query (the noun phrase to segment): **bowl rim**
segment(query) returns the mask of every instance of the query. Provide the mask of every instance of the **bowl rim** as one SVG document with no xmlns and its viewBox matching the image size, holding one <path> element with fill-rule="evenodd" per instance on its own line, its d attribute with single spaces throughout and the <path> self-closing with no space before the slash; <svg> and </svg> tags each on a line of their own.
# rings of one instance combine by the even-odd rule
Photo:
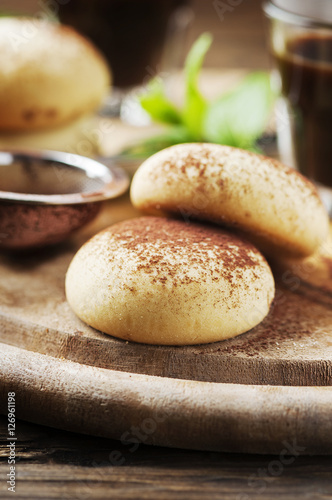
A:
<svg viewBox="0 0 332 500">
<path fill-rule="evenodd" d="M 123 169 L 117 166 L 108 166 L 99 161 L 83 156 L 71 153 L 50 150 L 10 149 L 0 150 L 0 166 L 9 166 L 18 158 L 25 157 L 34 160 L 41 161 L 46 160 L 45 165 L 49 160 L 53 163 L 65 164 L 71 168 L 78 169 L 84 172 L 87 177 L 101 180 L 103 183 L 103 187 L 97 190 L 73 193 L 45 194 L 23 193 L 0 190 L 0 202 L 24 203 L 28 204 L 49 205 L 67 205 L 99 202 L 117 197 L 124 193 L 129 186 L 129 177 Z"/>
</svg>

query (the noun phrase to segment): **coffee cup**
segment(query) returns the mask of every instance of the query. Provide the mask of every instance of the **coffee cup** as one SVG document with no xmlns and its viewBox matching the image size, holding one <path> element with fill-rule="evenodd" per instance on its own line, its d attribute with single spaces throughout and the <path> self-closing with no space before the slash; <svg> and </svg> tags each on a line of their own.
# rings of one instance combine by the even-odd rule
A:
<svg viewBox="0 0 332 500">
<path fill-rule="evenodd" d="M 283 162 L 294 167 L 317 184 L 319 191 L 328 210 L 332 215 L 332 0 L 274 0 L 264 4 L 263 9 L 269 21 L 269 42 L 274 68 L 272 81 L 279 94 L 276 107 L 276 116 L 278 143 L 280 155 Z"/>
</svg>

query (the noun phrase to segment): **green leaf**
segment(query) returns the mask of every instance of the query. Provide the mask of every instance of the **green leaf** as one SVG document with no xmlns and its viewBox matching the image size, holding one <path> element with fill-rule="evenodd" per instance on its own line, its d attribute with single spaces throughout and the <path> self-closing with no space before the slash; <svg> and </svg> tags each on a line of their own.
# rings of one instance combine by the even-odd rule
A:
<svg viewBox="0 0 332 500">
<path fill-rule="evenodd" d="M 182 112 L 182 121 L 196 141 L 201 139 L 202 127 L 202 121 L 207 108 L 207 102 L 201 93 L 198 87 L 198 76 L 205 56 L 212 42 L 212 36 L 208 33 L 204 33 L 197 40 L 192 47 L 187 57 L 184 70 L 185 72 L 185 83 L 186 87 L 184 108 Z"/>
<path fill-rule="evenodd" d="M 260 135 L 264 132 L 274 99 L 270 86 L 269 75 L 264 72 L 257 72 L 249 75 L 232 91 L 211 102 L 207 101 L 199 90 L 198 79 L 204 58 L 212 42 L 212 37 L 208 32 L 199 37 L 192 47 L 187 57 L 184 68 L 185 78 L 185 100 L 183 108 L 180 112 L 167 96 L 165 90 L 163 81 L 159 78 L 152 80 L 149 85 L 147 91 L 140 99 L 143 108 L 149 113 L 153 120 L 173 125 L 168 134 L 164 134 L 143 143 L 141 148 L 146 152 L 153 152 L 158 149 L 182 142 L 189 142 L 203 141 L 229 145 L 254 151 L 258 150 L 256 142 Z"/>
<path fill-rule="evenodd" d="M 21 15 L 19 14 L 14 12 L 8 11 L 0 11 L 0 17 L 13 17 Z"/>
<path fill-rule="evenodd" d="M 150 81 L 146 92 L 140 98 L 141 105 L 145 111 L 147 111 L 153 120 L 158 122 L 174 124 L 179 124 L 181 121 L 181 117 L 179 112 L 173 104 L 167 97 L 165 92 L 164 83 L 160 77 L 157 77 Z"/>
<path fill-rule="evenodd" d="M 273 103 L 274 97 L 273 93 L 270 87 L 269 75 L 264 72 L 256 72 L 247 76 L 239 86 L 233 91 L 223 96 L 210 104 L 205 116 L 203 133 L 206 141 L 231 145 L 237 147 L 251 149 L 255 141 L 263 132 Z"/>
</svg>

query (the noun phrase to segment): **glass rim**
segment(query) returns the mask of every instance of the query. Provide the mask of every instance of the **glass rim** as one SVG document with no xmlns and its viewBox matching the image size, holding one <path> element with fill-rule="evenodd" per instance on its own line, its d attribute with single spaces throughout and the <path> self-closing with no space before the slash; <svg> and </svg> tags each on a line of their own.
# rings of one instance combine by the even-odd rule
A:
<svg viewBox="0 0 332 500">
<path fill-rule="evenodd" d="M 313 18 L 286 10 L 276 5 L 273 2 L 269 1 L 263 3 L 262 8 L 267 17 L 288 23 L 309 28 L 319 28 L 332 29 L 332 23 L 315 18 Z"/>
</svg>

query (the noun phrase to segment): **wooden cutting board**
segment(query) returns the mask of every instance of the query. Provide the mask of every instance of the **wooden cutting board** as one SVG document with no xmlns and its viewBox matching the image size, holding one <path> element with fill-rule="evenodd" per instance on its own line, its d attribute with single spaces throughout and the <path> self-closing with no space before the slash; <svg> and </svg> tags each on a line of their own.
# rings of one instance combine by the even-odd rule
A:
<svg viewBox="0 0 332 500">
<path fill-rule="evenodd" d="M 134 450 L 138 443 L 206 450 L 261 453 L 274 453 L 283 459 L 286 453 L 295 457 L 303 453 L 332 454 L 332 265 L 330 240 L 320 253 L 305 261 L 279 263 L 274 269 L 278 284 L 276 300 L 268 317 L 255 329 L 234 339 L 212 344 L 184 347 L 150 346 L 124 342 L 101 333 L 83 324 L 71 311 L 65 299 L 64 278 L 69 262 L 79 246 L 91 235 L 109 224 L 138 215 L 125 196 L 107 204 L 97 220 L 65 245 L 27 255 L 0 255 L 0 355 L 0 412 L 7 414 L 7 392 L 15 392 L 16 416 L 32 422 L 120 440 Z"/>
<path fill-rule="evenodd" d="M 87 326 L 74 315 L 65 299 L 64 286 L 65 273 L 75 252 L 84 241 L 98 230 L 119 220 L 138 215 L 125 196 L 108 204 L 97 220 L 66 245 L 48 250 L 34 252 L 29 255 L 0 255 L 0 341 L 26 350 L 97 367 L 142 374 L 201 381 L 248 384 L 265 384 L 299 386 L 332 386 L 332 257 L 332 244 L 328 242 L 321 253 L 305 261 L 281 263 L 273 267 L 278 284 L 276 298 L 270 313 L 262 323 L 250 331 L 236 338 L 211 344 L 181 347 L 155 346 L 130 343 L 106 335 Z"/>
<path fill-rule="evenodd" d="M 82 243 L 95 232 L 118 221 L 138 215 L 125 196 L 107 204 L 97 220 L 64 246 L 23 256 L 0 255 L 0 352 L 0 412 L 7 414 L 7 392 L 15 392 L 17 418 L 83 433 L 130 441 L 129 450 L 133 452 L 138 442 L 184 448 L 238 452 L 271 453 L 278 455 L 279 464 L 290 463 L 301 453 L 332 454 L 332 240 L 316 255 L 306 261 L 274 263 L 274 272 L 278 282 L 277 295 L 271 312 L 264 322 L 253 330 L 234 339 L 218 343 L 188 347 L 160 347 L 127 343 L 93 330 L 76 318 L 66 302 L 64 292 L 64 276 L 71 258 Z M 149 133 L 117 126 L 111 128 L 111 135 L 104 138 L 104 154 L 116 154 L 134 134 Z M 214 72 L 205 82 L 218 94 L 230 87 L 242 75 L 233 72 Z M 115 455 L 114 460 L 122 459 Z"/>
</svg>

